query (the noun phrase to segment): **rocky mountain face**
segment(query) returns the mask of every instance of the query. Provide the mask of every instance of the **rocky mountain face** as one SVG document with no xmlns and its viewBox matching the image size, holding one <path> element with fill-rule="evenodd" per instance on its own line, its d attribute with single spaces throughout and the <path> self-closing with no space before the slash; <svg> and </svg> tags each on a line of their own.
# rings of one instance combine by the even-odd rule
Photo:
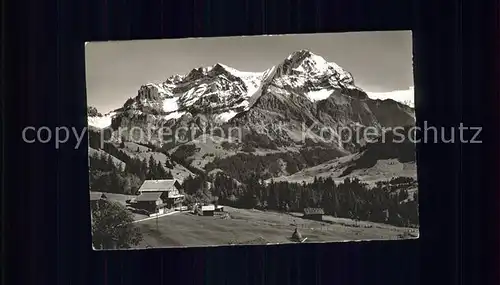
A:
<svg viewBox="0 0 500 285">
<path fill-rule="evenodd" d="M 196 145 L 195 139 L 205 133 L 218 128 L 224 132 L 214 133 L 224 138 L 227 147 L 231 143 L 231 154 L 249 153 L 249 146 L 257 151 L 264 149 L 282 153 L 296 153 L 312 147 L 332 150 L 337 155 L 346 155 L 359 151 L 363 145 L 362 141 L 340 139 L 346 136 L 342 129 L 361 130 L 372 126 L 380 135 L 384 128 L 413 125 L 415 121 L 413 108 L 392 100 L 371 100 L 363 90 L 356 86 L 353 75 L 339 66 L 307 50 L 301 50 L 291 54 L 283 61 L 263 72 L 243 72 L 220 63 L 207 67 L 196 68 L 185 75 L 174 75 L 157 84 L 149 83 L 140 87 L 136 96 L 127 100 L 123 106 L 103 116 L 92 109 L 88 113 L 90 126 L 98 128 L 110 127 L 113 131 L 113 139 L 118 144 L 124 137 L 142 144 L 153 145 L 171 153 L 175 152 L 181 144 Z M 239 135 L 227 134 L 236 129 Z M 144 131 L 141 137 L 138 130 Z"/>
<path fill-rule="evenodd" d="M 102 117 L 102 114 L 99 113 L 97 109 L 97 108 L 90 106 L 88 106 L 87 109 L 87 116 L 90 117 Z"/>
</svg>

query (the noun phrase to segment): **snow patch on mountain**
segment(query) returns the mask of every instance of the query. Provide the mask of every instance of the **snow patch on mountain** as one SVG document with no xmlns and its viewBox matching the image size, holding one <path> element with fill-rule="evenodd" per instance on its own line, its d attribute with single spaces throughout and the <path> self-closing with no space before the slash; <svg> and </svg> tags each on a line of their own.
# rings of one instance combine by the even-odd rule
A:
<svg viewBox="0 0 500 285">
<path fill-rule="evenodd" d="M 239 113 L 235 112 L 237 111 L 229 110 L 231 111 L 224 112 L 220 114 L 219 113 L 216 117 L 219 121 L 223 122 L 227 122 L 228 121 Z"/>
<path fill-rule="evenodd" d="M 163 111 L 168 112 L 173 112 L 178 110 L 178 98 L 167 98 L 163 100 Z"/>
<path fill-rule="evenodd" d="M 173 112 L 162 117 L 166 120 L 175 119 L 177 119 L 181 117 L 186 113 L 184 112 L 180 112 L 176 111 L 174 112 Z"/>
<path fill-rule="evenodd" d="M 101 129 L 108 127 L 111 125 L 112 119 L 116 112 L 111 112 L 107 114 L 102 116 L 89 116 L 88 119 L 88 126 L 90 126 Z"/>
<path fill-rule="evenodd" d="M 312 101 L 318 101 L 327 99 L 332 93 L 333 92 L 332 90 L 324 89 L 319 89 L 321 90 L 310 91 L 306 93 L 306 96 Z"/>
<path fill-rule="evenodd" d="M 372 99 L 378 99 L 382 100 L 391 99 L 409 106 L 413 108 L 414 106 L 414 87 L 412 86 L 405 90 L 397 90 L 385 92 L 366 92 L 369 98 Z"/>
</svg>

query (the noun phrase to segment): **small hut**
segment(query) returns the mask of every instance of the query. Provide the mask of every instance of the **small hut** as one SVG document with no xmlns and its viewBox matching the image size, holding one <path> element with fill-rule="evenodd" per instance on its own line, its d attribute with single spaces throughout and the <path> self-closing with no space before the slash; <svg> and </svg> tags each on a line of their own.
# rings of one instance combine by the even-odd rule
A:
<svg viewBox="0 0 500 285">
<path fill-rule="evenodd" d="M 201 215 L 204 216 L 214 216 L 215 208 L 215 206 L 213 205 L 204 205 L 206 206 L 201 206 Z"/>
<path fill-rule="evenodd" d="M 292 235 L 291 239 L 294 241 L 298 242 L 302 242 L 303 240 L 303 238 L 301 234 L 298 230 L 298 228 L 295 228 L 295 229 Z"/>
<path fill-rule="evenodd" d="M 303 218 L 321 221 L 323 220 L 324 210 L 321 208 L 304 208 L 303 217 Z"/>
<path fill-rule="evenodd" d="M 214 216 L 215 208 L 215 206 L 213 205 L 205 205 L 195 204 L 193 208 L 193 213 L 194 213 L 201 216 Z"/>
</svg>

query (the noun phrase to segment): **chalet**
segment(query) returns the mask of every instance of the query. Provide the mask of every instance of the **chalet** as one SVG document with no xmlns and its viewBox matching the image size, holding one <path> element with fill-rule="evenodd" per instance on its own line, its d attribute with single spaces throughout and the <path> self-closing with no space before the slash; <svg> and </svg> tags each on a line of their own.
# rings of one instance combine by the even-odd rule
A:
<svg viewBox="0 0 500 285">
<path fill-rule="evenodd" d="M 166 205 L 161 197 L 163 193 L 159 192 L 146 192 L 139 195 L 139 196 L 134 199 L 134 207 L 141 209 L 143 209 L 151 213 L 153 213 L 157 212 L 162 214 L 163 213 L 166 206 Z"/>
<path fill-rule="evenodd" d="M 157 193 L 161 199 L 166 208 L 172 208 L 181 207 L 184 199 L 184 195 L 180 193 L 181 187 L 180 183 L 174 179 L 170 179 L 168 180 L 146 180 L 142 185 L 138 191 L 140 195 L 138 197 L 145 194 L 150 193 Z M 152 195 L 147 197 L 153 197 Z M 134 200 L 137 201 L 137 198 Z"/>
<path fill-rule="evenodd" d="M 194 213 L 199 215 L 202 216 L 214 216 L 215 208 L 216 208 L 215 205 L 204 205 L 196 204 L 194 207 Z"/>
<path fill-rule="evenodd" d="M 304 208 L 303 218 L 315 220 L 319 220 L 319 221 L 323 220 L 324 210 L 321 208 Z"/>
<path fill-rule="evenodd" d="M 90 203 L 91 209 L 96 209 L 106 201 L 107 199 L 106 195 L 104 193 L 96 192 L 90 192 Z"/>
</svg>

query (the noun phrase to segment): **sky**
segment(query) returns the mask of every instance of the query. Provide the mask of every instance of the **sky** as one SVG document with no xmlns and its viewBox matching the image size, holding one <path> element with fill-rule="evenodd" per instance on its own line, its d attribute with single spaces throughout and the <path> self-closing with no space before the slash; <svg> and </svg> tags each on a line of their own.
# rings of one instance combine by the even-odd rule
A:
<svg viewBox="0 0 500 285">
<path fill-rule="evenodd" d="M 211 38 L 200 38 L 95 42 L 85 43 L 86 64 L 87 104 L 95 107 L 103 114 L 122 106 L 126 99 L 136 96 L 140 86 L 150 82 L 158 84 L 174 74 L 186 74 L 194 68 L 213 65 L 218 62 L 243 71 L 261 72 L 281 62 L 292 52 L 302 49 L 307 49 L 330 62 L 334 62 L 353 74 L 357 86 L 363 89 L 370 97 L 380 99 L 391 98 L 399 102 L 413 101 L 413 85 L 412 42 L 411 31 L 385 31 L 377 32 L 326 33 L 318 34 L 250 36 Z"/>
</svg>

